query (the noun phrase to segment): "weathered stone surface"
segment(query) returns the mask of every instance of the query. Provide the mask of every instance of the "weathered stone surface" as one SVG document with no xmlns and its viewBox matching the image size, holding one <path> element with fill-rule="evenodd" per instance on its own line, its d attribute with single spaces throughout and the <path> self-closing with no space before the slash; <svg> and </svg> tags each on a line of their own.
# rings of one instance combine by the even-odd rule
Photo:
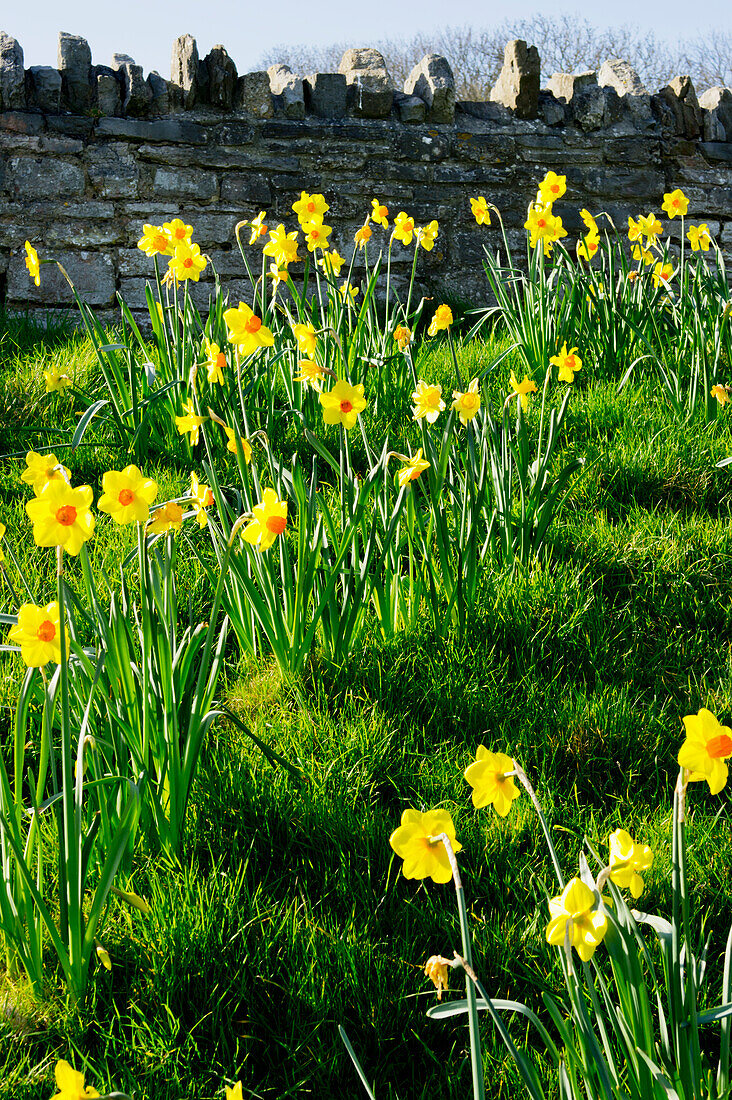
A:
<svg viewBox="0 0 732 1100">
<path fill-rule="evenodd" d="M 305 116 L 305 106 L 303 82 L 287 65 L 281 64 L 272 66 L 267 71 L 269 78 L 275 113 L 281 113 L 287 119 L 302 120 Z"/>
<path fill-rule="evenodd" d="M 152 91 L 144 76 L 142 67 L 126 61 L 121 70 L 123 76 L 124 96 L 122 107 L 125 115 L 129 117 L 140 117 L 145 115 L 152 101 Z"/>
<path fill-rule="evenodd" d="M 675 132 L 688 138 L 696 138 L 701 134 L 703 125 L 703 117 L 691 78 L 687 75 L 676 77 L 665 87 L 660 90 L 659 95 L 671 110 L 674 118 Z"/>
<path fill-rule="evenodd" d="M 589 88 L 597 86 L 597 73 L 593 71 L 586 71 L 578 74 L 554 73 L 548 81 L 547 88 L 557 99 L 562 99 L 569 105 L 575 96 L 585 91 Z"/>
<path fill-rule="evenodd" d="M 193 108 L 196 102 L 198 86 L 199 57 L 195 39 L 189 34 L 178 36 L 173 45 L 171 63 L 171 82 L 179 91 L 182 105 L 187 109 Z"/>
<path fill-rule="evenodd" d="M 250 203 L 268 206 L 272 200 L 271 190 L 266 180 L 262 176 L 256 175 L 230 174 L 224 177 L 221 187 L 221 198 L 222 202 L 241 203 Z"/>
<path fill-rule="evenodd" d="M 547 126 L 552 127 L 562 125 L 565 121 L 566 113 L 564 105 L 548 90 L 543 90 L 539 92 L 538 107 L 538 112 L 539 116 Z"/>
<path fill-rule="evenodd" d="M 218 191 L 218 183 L 215 173 L 191 169 L 177 168 L 160 168 L 155 169 L 153 185 L 153 192 L 156 197 L 167 198 L 182 198 L 209 201 L 217 197 Z"/>
<path fill-rule="evenodd" d="M 416 124 L 424 122 L 426 115 L 426 104 L 420 97 L 406 94 L 398 91 L 394 93 L 394 103 L 401 123 Z"/>
<path fill-rule="evenodd" d="M 496 84 L 492 89 L 490 99 L 514 111 L 519 118 L 532 119 L 537 117 L 540 82 L 540 58 L 535 46 L 528 47 L 525 41 L 516 39 L 508 42 L 504 52 L 504 63 Z"/>
<path fill-rule="evenodd" d="M 180 143 L 197 145 L 205 143 L 205 129 L 193 121 L 172 119 L 157 121 L 153 121 L 101 118 L 97 125 L 97 132 L 101 135 L 120 137 L 143 141 Z"/>
<path fill-rule="evenodd" d="M 61 196 L 70 196 L 83 194 L 85 184 L 83 171 L 79 165 L 59 160 L 51 156 L 41 157 L 23 157 L 11 158 L 9 167 L 10 191 L 16 197 L 30 200 L 44 198 L 51 199 Z"/>
<path fill-rule="evenodd" d="M 26 105 L 24 59 L 23 50 L 15 38 L 8 34 L 0 31 L 0 110 L 12 110 L 23 109 Z"/>
<path fill-rule="evenodd" d="M 366 48 L 348 49 L 341 59 L 339 70 L 346 78 L 349 105 L 357 117 L 372 118 L 383 118 L 390 114 L 393 100 L 394 86 L 381 53 L 374 49 Z"/>
<path fill-rule="evenodd" d="M 700 144 L 706 158 L 710 161 L 715 162 L 723 162 L 732 164 L 732 143 L 722 142 L 707 142 Z M 732 210 L 732 193 L 730 196 Z"/>
<path fill-rule="evenodd" d="M 704 111 L 704 141 L 727 141 L 732 142 L 732 90 L 726 87 L 716 86 L 706 90 L 698 99 L 699 105 Z"/>
<path fill-rule="evenodd" d="M 347 107 L 347 90 L 346 79 L 343 74 L 331 73 L 317 73 L 304 77 L 304 86 L 306 106 L 316 116 L 324 118 L 341 118 L 345 116 Z"/>
<path fill-rule="evenodd" d="M 60 32 L 58 42 L 58 67 L 62 77 L 62 94 L 71 111 L 83 114 L 90 108 L 92 101 L 91 68 L 92 59 L 90 46 L 84 38 L 64 32 Z"/>
<path fill-rule="evenodd" d="M 82 299 L 92 306 L 103 306 L 112 302 L 115 294 L 115 277 L 112 257 L 106 252 L 84 251 L 62 251 L 55 256 L 63 265 Z M 73 303 L 72 293 L 64 277 L 55 265 L 45 265 L 41 270 L 40 288 L 29 279 L 22 255 L 16 251 L 11 257 L 8 272 L 8 299 L 10 303 L 28 302 L 46 305 L 64 305 Z"/>
<path fill-rule="evenodd" d="M 122 106 L 123 82 L 116 70 L 105 66 L 95 66 L 94 70 L 96 86 L 96 107 L 103 116 L 115 116 L 121 114 Z"/>
<path fill-rule="evenodd" d="M 135 60 L 131 55 L 124 53 L 116 52 L 112 54 L 111 68 L 115 71 L 119 71 L 124 69 L 127 64 L 132 65 L 136 64 Z"/>
<path fill-rule="evenodd" d="M 155 70 L 148 75 L 147 82 L 150 88 L 151 98 L 148 114 L 155 118 L 164 116 L 169 113 L 170 106 L 169 85 L 167 81 L 163 78 Z"/>
<path fill-rule="evenodd" d="M 46 124 L 49 131 L 81 139 L 88 140 L 94 128 L 95 120 L 89 117 L 66 115 L 54 116 L 50 115 L 46 117 Z"/>
<path fill-rule="evenodd" d="M 96 194 L 104 198 L 137 198 L 139 171 L 134 157 L 125 143 L 111 143 L 109 144 L 96 144 L 89 147 L 87 158 L 87 168 L 90 180 Z"/>
<path fill-rule="evenodd" d="M 234 96 L 237 84 L 237 73 L 236 66 L 226 50 L 222 45 L 215 45 L 204 60 L 208 73 L 208 100 L 212 106 L 231 111 L 234 101 Z"/>
<path fill-rule="evenodd" d="M 513 115 L 508 109 L 497 103 L 474 101 L 457 101 L 456 110 L 472 118 L 492 123 L 497 126 L 509 125 L 513 121 Z"/>
<path fill-rule="evenodd" d="M 634 96 L 647 95 L 648 91 L 640 79 L 637 73 L 629 63 L 619 58 L 614 58 L 605 61 L 601 66 L 597 76 L 598 84 L 602 87 L 612 87 L 621 96 L 630 94 Z"/>
<path fill-rule="evenodd" d="M 238 80 L 236 86 L 234 103 L 236 108 L 256 118 L 267 119 L 273 117 L 274 111 L 269 75 L 265 70 L 243 74 Z"/>
<path fill-rule="evenodd" d="M 429 121 L 436 123 L 449 123 L 454 120 L 455 106 L 455 83 L 453 73 L 447 60 L 439 55 L 433 53 L 426 56 L 415 66 L 405 82 L 403 90 L 405 94 L 418 96 L 423 99 L 427 107 Z"/>
<path fill-rule="evenodd" d="M 32 66 L 29 71 L 29 93 L 28 97 L 29 105 L 37 107 L 41 111 L 53 114 L 58 113 L 60 109 L 61 87 L 62 82 L 60 73 L 56 69 L 46 66 Z"/>
</svg>

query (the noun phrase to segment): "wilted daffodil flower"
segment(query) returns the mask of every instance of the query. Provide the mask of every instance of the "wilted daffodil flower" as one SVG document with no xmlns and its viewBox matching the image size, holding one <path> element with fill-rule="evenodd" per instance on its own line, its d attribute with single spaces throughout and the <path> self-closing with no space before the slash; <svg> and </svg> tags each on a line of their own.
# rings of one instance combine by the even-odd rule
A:
<svg viewBox="0 0 732 1100">
<path fill-rule="evenodd" d="M 558 367 L 558 377 L 560 381 L 565 381 L 568 383 L 573 383 L 575 373 L 582 368 L 582 361 L 576 353 L 578 349 L 575 347 L 568 351 L 566 342 L 565 341 L 559 354 L 550 358 L 550 364 L 554 365 Z"/>
<path fill-rule="evenodd" d="M 454 852 L 461 851 L 462 845 L 456 839 L 454 826 L 450 815 L 446 810 L 434 809 L 423 813 L 414 809 L 405 809 L 401 817 L 401 824 L 392 834 L 389 842 L 396 854 L 404 860 L 402 872 L 405 878 L 423 879 L 429 877 L 438 883 L 447 883 L 453 876 L 446 849 L 439 835 L 445 833 Z"/>
<path fill-rule="evenodd" d="M 393 338 L 397 344 L 400 351 L 404 352 L 408 348 L 412 338 L 412 332 L 406 325 L 397 325 L 394 331 Z"/>
<path fill-rule="evenodd" d="M 297 243 L 299 234 L 297 230 L 287 233 L 283 224 L 279 224 L 275 230 L 269 233 L 270 239 L 263 249 L 263 255 L 272 257 L 278 268 L 285 267 L 290 263 L 299 261 L 298 247 Z"/>
<path fill-rule="evenodd" d="M 463 392 L 457 391 L 453 391 L 453 398 L 452 409 L 458 413 L 461 422 L 464 426 L 476 416 L 481 404 L 481 396 L 478 387 L 478 379 L 474 378 L 470 383 L 467 391 Z"/>
<path fill-rule="evenodd" d="M 442 388 L 440 384 L 430 384 L 420 379 L 415 390 L 412 394 L 413 408 L 413 419 L 418 420 L 424 418 L 428 423 L 433 424 L 439 415 L 446 407 L 442 395 Z"/>
<path fill-rule="evenodd" d="M 49 482 L 59 482 L 64 483 L 70 481 L 70 471 L 65 467 L 61 466 L 55 454 L 51 453 L 41 454 L 31 451 L 26 454 L 27 468 L 21 474 L 21 481 L 33 487 L 37 497 Z"/>
<path fill-rule="evenodd" d="M 175 417 L 177 430 L 182 435 L 190 432 L 190 445 L 195 446 L 199 443 L 200 426 L 206 421 L 207 417 L 200 416 L 196 413 L 194 404 L 192 399 L 183 403 L 184 415 Z"/>
<path fill-rule="evenodd" d="M 703 223 L 698 226 L 690 226 L 686 234 L 691 246 L 693 252 L 701 250 L 708 251 L 710 247 L 712 238 L 707 224 Z"/>
<path fill-rule="evenodd" d="M 406 214 L 406 212 L 402 211 L 396 216 L 392 237 L 399 241 L 405 246 L 411 244 L 412 239 L 415 229 L 414 219 Z"/>
<path fill-rule="evenodd" d="M 293 332 L 298 344 L 298 350 L 303 354 L 309 357 L 314 355 L 317 343 L 317 333 L 315 328 L 311 322 L 300 323 L 293 326 Z"/>
<path fill-rule="evenodd" d="M 653 853 L 647 845 L 635 844 L 628 832 L 622 829 L 616 829 L 609 837 L 610 856 L 609 863 L 611 881 L 620 888 L 629 888 L 634 899 L 639 898 L 644 888 L 644 882 L 639 872 L 648 870 L 653 860 Z"/>
<path fill-rule="evenodd" d="M 30 279 L 34 281 L 36 287 L 40 287 L 40 266 L 37 252 L 27 239 L 25 245 L 25 264 L 27 268 Z"/>
<path fill-rule="evenodd" d="M 523 410 L 528 410 L 529 395 L 537 392 L 537 385 L 525 375 L 523 382 L 519 383 L 515 376 L 513 369 L 510 378 L 510 384 L 515 394 L 519 396 Z"/>
<path fill-rule="evenodd" d="M 729 387 L 719 384 L 712 386 L 710 392 L 711 396 L 715 397 L 721 407 L 730 402 L 730 391 Z"/>
<path fill-rule="evenodd" d="M 354 243 L 358 245 L 359 249 L 362 249 L 372 237 L 372 231 L 367 221 L 356 233 L 354 237 Z"/>
<path fill-rule="evenodd" d="M 73 1069 L 67 1061 L 60 1059 L 55 1068 L 56 1085 L 59 1090 L 51 1100 L 89 1100 L 100 1097 L 100 1093 L 93 1087 L 84 1085 L 84 1074 Z"/>
<path fill-rule="evenodd" d="M 725 760 L 732 756 L 732 729 L 721 725 L 716 718 L 709 710 L 702 708 L 697 715 L 686 715 L 683 720 L 686 732 L 686 738 L 678 754 L 678 764 L 690 772 L 687 778 L 689 782 L 707 780 L 711 794 L 718 794 L 726 784 L 728 776 L 728 767 Z"/>
<path fill-rule="evenodd" d="M 664 194 L 664 201 L 661 208 L 672 218 L 678 215 L 685 216 L 688 210 L 688 200 L 680 189 L 675 189 L 674 191 Z"/>
<path fill-rule="evenodd" d="M 384 205 L 380 203 L 378 199 L 374 198 L 371 203 L 372 207 L 371 220 L 375 223 L 380 225 L 385 228 L 388 228 L 388 208 Z"/>
<path fill-rule="evenodd" d="M 427 961 L 424 968 L 424 974 L 432 981 L 436 988 L 438 1001 L 441 1000 L 443 990 L 448 990 L 449 961 L 439 956 L 432 956 Z"/>
<path fill-rule="evenodd" d="M 261 319 L 255 315 L 247 304 L 240 302 L 236 309 L 231 308 L 224 312 L 224 320 L 227 325 L 229 341 L 233 344 L 237 345 L 244 356 L 249 356 L 261 347 L 274 345 L 274 338 L 270 329 L 262 324 Z"/>
<path fill-rule="evenodd" d="M 19 608 L 17 625 L 11 627 L 8 637 L 9 643 L 20 647 L 22 660 L 29 667 L 37 668 L 44 666 L 50 661 L 59 663 L 61 659 L 60 612 L 58 602 L 53 602 L 42 608 L 32 604 L 24 604 Z M 67 648 L 70 633 L 66 629 Z"/>
<path fill-rule="evenodd" d="M 561 895 L 550 899 L 549 904 L 551 919 L 546 929 L 546 941 L 556 946 L 560 946 L 564 944 L 568 922 L 571 922 L 569 942 L 577 951 L 583 962 L 589 960 L 606 934 L 608 925 L 606 916 L 597 910 L 595 896 L 588 886 L 578 878 L 573 878 L 567 885 Z"/>
<path fill-rule="evenodd" d="M 359 384 L 354 387 L 342 380 L 338 380 L 329 392 L 319 394 L 319 401 L 323 409 L 323 419 L 326 424 L 342 424 L 346 430 L 350 430 L 356 423 L 358 416 L 366 407 L 367 403 L 363 395 L 364 391 L 364 384 Z"/>
<path fill-rule="evenodd" d="M 107 513 L 120 525 L 136 522 L 143 523 L 149 518 L 150 506 L 154 501 L 158 492 L 158 487 L 155 481 L 144 477 L 137 466 L 129 465 L 122 471 L 108 471 L 103 476 L 103 495 L 97 500 L 97 506 L 100 511 Z"/>
<path fill-rule="evenodd" d="M 471 210 L 475 218 L 478 225 L 490 225 L 491 223 L 489 207 L 484 196 L 469 199 Z"/>
<path fill-rule="evenodd" d="M 89 486 L 71 487 L 63 481 L 50 481 L 37 497 L 25 504 L 26 511 L 33 524 L 33 532 L 36 545 L 45 547 L 56 546 L 61 547 L 73 556 L 77 556 L 82 546 L 94 533 L 95 520 L 90 510 L 93 499 L 93 492 Z"/>
<path fill-rule="evenodd" d="M 405 487 L 409 482 L 418 478 L 422 472 L 430 467 L 430 463 L 423 458 L 421 447 L 414 456 L 410 458 L 406 466 L 402 467 L 397 474 L 399 487 Z"/>
<path fill-rule="evenodd" d="M 486 749 L 483 744 L 477 748 L 476 759 L 466 770 L 464 776 L 473 789 L 472 799 L 474 807 L 479 808 L 491 804 L 499 816 L 506 817 L 514 800 L 519 797 L 520 791 L 516 788 L 512 775 L 515 770 L 513 760 L 508 755 L 501 753 L 494 753 Z"/>
<path fill-rule="evenodd" d="M 183 510 L 178 503 L 172 501 L 163 505 L 152 512 L 151 517 L 146 529 L 148 534 L 159 534 L 182 529 Z"/>
<path fill-rule="evenodd" d="M 448 329 L 453 322 L 453 315 L 449 306 L 445 304 L 441 304 L 437 309 L 432 319 L 428 329 L 428 336 L 434 336 L 439 331 Z"/>
<path fill-rule="evenodd" d="M 278 536 L 284 532 L 287 524 L 287 502 L 279 500 L 273 489 L 267 487 L 264 491 L 262 502 L 253 508 L 253 518 L 243 531 L 242 538 L 248 543 L 257 546 L 259 550 L 263 552 L 270 548 Z"/>
</svg>

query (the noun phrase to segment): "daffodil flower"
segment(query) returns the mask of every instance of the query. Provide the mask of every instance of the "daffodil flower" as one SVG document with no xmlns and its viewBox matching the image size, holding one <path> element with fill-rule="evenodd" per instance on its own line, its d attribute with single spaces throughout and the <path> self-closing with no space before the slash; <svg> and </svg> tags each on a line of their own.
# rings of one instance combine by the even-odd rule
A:
<svg viewBox="0 0 732 1100">
<path fill-rule="evenodd" d="M 389 842 L 393 850 L 403 861 L 402 873 L 405 878 L 423 879 L 429 877 L 437 883 L 447 883 L 452 878 L 452 870 L 445 846 L 439 835 L 445 833 L 455 854 L 462 849 L 461 843 L 457 841 L 451 816 L 446 810 L 434 809 L 423 813 L 414 809 L 405 809 L 402 814 L 400 826 L 391 834 Z"/>
<path fill-rule="evenodd" d="M 545 933 L 547 942 L 558 947 L 564 944 L 569 923 L 569 941 L 583 961 L 588 961 L 607 932 L 608 922 L 604 913 L 597 909 L 595 893 L 579 878 L 573 878 L 567 885 L 560 896 L 549 899 L 549 907 L 551 918 Z"/>
</svg>

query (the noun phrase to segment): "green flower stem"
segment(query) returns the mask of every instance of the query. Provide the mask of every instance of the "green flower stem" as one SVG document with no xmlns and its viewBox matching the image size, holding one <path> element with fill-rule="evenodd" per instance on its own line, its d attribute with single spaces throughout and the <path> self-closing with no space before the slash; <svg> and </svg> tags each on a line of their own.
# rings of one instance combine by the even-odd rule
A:
<svg viewBox="0 0 732 1100">
<path fill-rule="evenodd" d="M 564 890 L 565 883 L 549 826 L 544 815 L 536 794 L 520 764 L 514 758 L 512 762 L 514 766 L 516 776 L 526 791 L 535 809 L 543 830 L 558 882 L 561 890 Z"/>
<path fill-rule="evenodd" d="M 485 1091 L 476 994 L 475 986 L 469 977 L 472 966 L 472 947 L 464 892 L 457 862 L 450 840 L 444 832 L 433 839 L 443 842 L 450 865 L 456 892 L 461 931 L 463 959 L 467 965 L 464 969 L 468 975 L 466 982 L 466 995 L 468 1003 L 468 1015 L 474 1100 L 484 1100 Z"/>
</svg>

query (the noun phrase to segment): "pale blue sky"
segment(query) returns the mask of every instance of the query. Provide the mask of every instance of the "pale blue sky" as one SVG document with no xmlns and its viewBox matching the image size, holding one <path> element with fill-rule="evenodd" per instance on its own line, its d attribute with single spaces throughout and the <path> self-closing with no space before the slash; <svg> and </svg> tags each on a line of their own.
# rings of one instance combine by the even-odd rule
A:
<svg viewBox="0 0 732 1100">
<path fill-rule="evenodd" d="M 358 47 L 386 38 L 409 37 L 418 30 L 426 33 L 446 24 L 486 26 L 501 22 L 507 17 L 529 17 L 541 7 L 535 0 L 497 0 L 492 4 L 478 4 L 464 0 L 405 0 L 391 6 L 335 0 L 317 3 L 313 0 L 276 0 L 267 4 L 225 0 L 205 3 L 200 0 L 123 0 L 112 6 L 108 0 L 36 0 L 21 6 L 17 0 L 0 15 L 0 28 L 16 37 L 24 49 L 26 65 L 56 65 L 57 35 L 60 30 L 84 36 L 91 43 L 94 63 L 108 64 L 114 51 L 131 54 L 146 71 L 154 69 L 169 78 L 171 46 L 176 35 L 189 32 L 196 37 L 201 57 L 216 43 L 224 44 L 241 73 L 250 70 L 270 47 L 282 43 L 326 44 L 343 41 Z M 547 14 L 576 10 L 598 26 L 632 23 L 674 43 L 686 34 L 694 38 L 711 27 L 732 31 L 732 3 L 728 0 L 696 0 L 693 7 L 678 0 L 616 0 L 610 5 L 599 0 L 577 4 L 570 2 L 541 8 Z"/>
</svg>

